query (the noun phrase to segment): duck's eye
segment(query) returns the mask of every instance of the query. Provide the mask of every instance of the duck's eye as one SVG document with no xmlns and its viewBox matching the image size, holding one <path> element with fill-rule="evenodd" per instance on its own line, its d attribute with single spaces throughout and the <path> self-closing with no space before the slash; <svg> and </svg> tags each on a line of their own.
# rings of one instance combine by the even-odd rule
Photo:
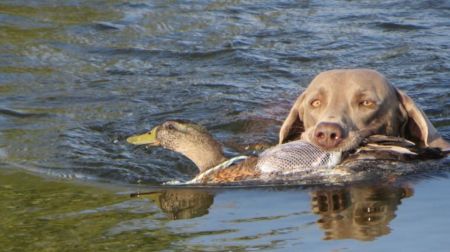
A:
<svg viewBox="0 0 450 252">
<path fill-rule="evenodd" d="M 376 103 L 374 101 L 370 100 L 362 100 L 360 103 L 360 105 L 367 108 L 371 108 L 375 107 Z"/>
<path fill-rule="evenodd" d="M 315 108 L 322 106 L 321 105 L 321 101 L 317 99 L 315 100 L 314 100 L 311 102 L 311 106 Z"/>
<path fill-rule="evenodd" d="M 175 130 L 176 129 L 174 125 L 170 123 L 171 124 L 167 124 L 166 127 L 167 129 L 171 130 Z"/>
</svg>

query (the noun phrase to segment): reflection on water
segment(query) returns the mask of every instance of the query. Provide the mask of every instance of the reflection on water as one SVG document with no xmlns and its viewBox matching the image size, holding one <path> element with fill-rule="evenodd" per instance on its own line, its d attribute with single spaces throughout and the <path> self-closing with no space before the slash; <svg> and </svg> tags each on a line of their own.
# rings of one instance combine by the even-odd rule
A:
<svg viewBox="0 0 450 252">
<path fill-rule="evenodd" d="M 61 181 L 50 181 L 21 173 L 0 171 L 0 204 L 5 207 L 0 209 L 1 231 L 0 242 L 6 251 L 16 248 L 29 251 L 59 251 L 63 250 L 76 251 L 94 251 L 111 250 L 115 251 L 180 250 L 194 251 L 253 250 L 257 249 L 282 251 L 290 248 L 329 251 L 350 247 L 360 251 L 368 247 L 378 251 L 386 245 L 385 240 L 394 240 L 387 246 L 402 249 L 405 244 L 397 242 L 405 239 L 416 246 L 442 241 L 448 233 L 448 212 L 438 209 L 446 209 L 448 202 L 439 195 L 450 193 L 447 179 L 435 179 L 417 184 L 414 197 L 410 185 L 371 184 L 340 187 L 314 187 L 310 188 L 294 187 L 239 188 L 157 188 L 147 193 L 140 193 L 138 197 L 130 197 L 130 191 L 145 190 L 145 188 L 125 188 L 100 185 L 73 184 Z M 430 232 L 431 236 L 423 236 L 423 232 Z M 364 244 L 357 241 L 373 241 Z"/>
<path fill-rule="evenodd" d="M 413 195 L 413 189 L 406 187 L 378 186 L 355 187 L 329 190 L 321 190 L 312 192 L 312 211 L 320 216 L 317 223 L 325 232 L 325 239 L 347 239 L 372 240 L 379 236 L 389 234 L 390 230 L 389 225 L 390 221 L 396 217 L 395 212 L 402 199 Z"/>
<path fill-rule="evenodd" d="M 369 185 L 365 186 L 359 185 L 350 187 L 315 189 L 311 189 L 310 196 L 312 212 L 318 216 L 317 224 L 325 233 L 324 240 L 352 239 L 368 241 L 390 233 L 389 223 L 396 217 L 395 213 L 402 199 L 413 196 L 413 189 L 407 186 L 381 185 Z M 200 189 L 170 189 L 161 191 L 135 194 L 132 197 L 147 197 L 156 203 L 170 220 L 195 218 L 208 214 L 208 209 L 213 205 L 214 193 L 210 191 L 204 191 Z"/>
</svg>

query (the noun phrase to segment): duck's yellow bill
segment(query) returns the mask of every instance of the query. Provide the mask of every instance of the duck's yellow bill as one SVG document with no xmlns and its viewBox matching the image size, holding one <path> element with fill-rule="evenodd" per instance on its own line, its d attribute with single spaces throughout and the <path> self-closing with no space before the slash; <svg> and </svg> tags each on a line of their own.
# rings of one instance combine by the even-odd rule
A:
<svg viewBox="0 0 450 252">
<path fill-rule="evenodd" d="M 157 131 L 158 127 L 155 127 L 149 132 L 139 135 L 137 135 L 131 136 L 126 139 L 128 143 L 136 145 L 142 145 L 146 144 L 155 145 L 159 144 L 159 142 L 156 138 Z"/>
</svg>

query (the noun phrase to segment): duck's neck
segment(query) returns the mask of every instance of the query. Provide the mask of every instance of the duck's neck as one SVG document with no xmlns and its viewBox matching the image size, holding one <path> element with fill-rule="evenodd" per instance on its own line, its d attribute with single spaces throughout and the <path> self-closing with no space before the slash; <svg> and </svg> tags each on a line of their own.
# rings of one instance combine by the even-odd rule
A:
<svg viewBox="0 0 450 252">
<path fill-rule="evenodd" d="M 227 160 L 223 153 L 221 145 L 215 140 L 211 140 L 206 143 L 198 144 L 187 145 L 177 152 L 179 152 L 194 162 L 200 171 L 200 173 L 205 171 L 216 166 L 221 163 Z"/>
</svg>

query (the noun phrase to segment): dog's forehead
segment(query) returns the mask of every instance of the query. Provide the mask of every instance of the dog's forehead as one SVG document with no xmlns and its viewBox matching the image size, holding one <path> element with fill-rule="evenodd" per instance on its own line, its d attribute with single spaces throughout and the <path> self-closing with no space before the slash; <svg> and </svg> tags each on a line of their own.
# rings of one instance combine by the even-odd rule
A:
<svg viewBox="0 0 450 252">
<path fill-rule="evenodd" d="M 378 72 L 373 70 L 363 69 L 341 69 L 337 70 L 332 70 L 323 72 L 318 75 L 313 79 L 308 88 L 328 87 L 332 85 L 335 86 L 339 86 L 343 88 L 355 88 L 373 90 L 380 90 L 389 89 L 389 84 L 383 75 Z"/>
</svg>

